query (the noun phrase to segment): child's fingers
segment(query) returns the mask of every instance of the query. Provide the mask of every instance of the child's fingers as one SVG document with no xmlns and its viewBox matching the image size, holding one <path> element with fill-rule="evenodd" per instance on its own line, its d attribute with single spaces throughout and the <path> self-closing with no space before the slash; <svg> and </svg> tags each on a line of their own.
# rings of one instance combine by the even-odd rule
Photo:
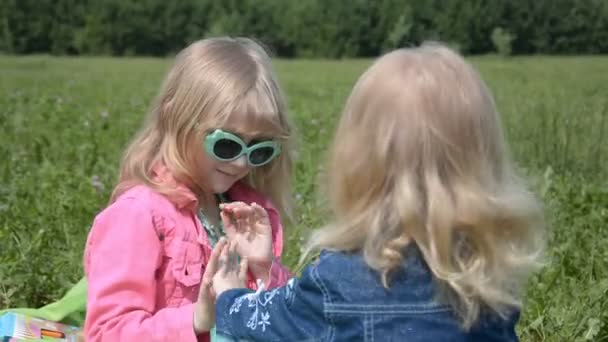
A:
<svg viewBox="0 0 608 342">
<path fill-rule="evenodd" d="M 249 206 L 248 206 L 245 212 L 245 217 L 247 225 L 247 229 L 249 230 L 253 228 L 257 220 L 257 216 L 255 208 L 251 205 Z"/>
<path fill-rule="evenodd" d="M 229 254 L 228 254 L 231 259 L 230 258 L 231 263 L 232 261 L 236 262 L 237 252 L 236 253 L 238 243 L 235 241 L 234 241 L 230 243 L 229 248 Z"/>
<path fill-rule="evenodd" d="M 237 251 L 237 247 L 238 243 L 236 241 L 232 243 L 231 243 L 229 248 L 228 255 L 228 261 L 227 259 L 228 267 L 228 271 L 231 272 L 238 272 L 239 266 L 239 260 L 238 262 L 239 257 Z"/>
<path fill-rule="evenodd" d="M 239 218 L 242 212 L 242 209 L 248 205 L 243 202 L 239 201 L 235 201 L 224 205 L 222 208 L 226 211 L 231 213 L 235 218 Z"/>
<path fill-rule="evenodd" d="M 207 275 L 213 276 L 217 272 L 218 266 L 218 260 L 221 253 L 228 241 L 222 237 L 218 242 L 212 251 L 206 266 L 205 271 L 203 277 Z"/>
<path fill-rule="evenodd" d="M 199 293 L 199 297 L 201 300 L 205 298 L 213 297 L 212 288 L 212 277 L 211 279 L 205 278 L 204 277 L 200 287 Z"/>
<path fill-rule="evenodd" d="M 230 214 L 224 211 L 221 211 L 220 214 L 221 219 L 224 230 L 226 234 L 229 238 L 232 238 L 236 232 L 236 229 L 235 224 L 231 218 L 230 219 Z"/>
<path fill-rule="evenodd" d="M 238 219 L 245 219 L 249 217 L 254 213 L 253 208 L 249 205 L 243 202 L 237 202 L 235 206 L 233 209 L 235 216 Z"/>
<path fill-rule="evenodd" d="M 228 256 L 230 247 L 233 243 L 232 242 L 228 242 L 228 244 L 223 246 L 223 247 L 219 256 L 218 261 L 218 270 L 223 272 L 222 273 L 222 274 L 226 274 L 228 270 L 229 264 L 228 266 L 229 254 Z"/>
<path fill-rule="evenodd" d="M 256 214 L 254 208 L 248 205 L 246 205 L 240 208 L 239 209 L 239 229 L 242 231 L 248 231 L 252 229 L 256 221 Z"/>
<path fill-rule="evenodd" d="M 205 271 L 201 280 L 201 286 L 198 294 L 199 298 L 214 297 L 213 288 L 213 278 L 217 272 L 218 266 L 218 261 L 220 254 L 226 246 L 227 239 L 221 238 L 215 246 L 209 257 L 209 260 L 207 260 L 207 266 L 205 267 Z"/>
<path fill-rule="evenodd" d="M 228 229 L 234 228 L 235 231 L 227 232 L 231 235 L 235 232 L 247 232 L 252 230 L 259 221 L 266 222 L 268 221 L 268 213 L 264 208 L 255 202 L 250 205 L 243 202 L 233 202 L 223 206 L 221 214 L 222 220 L 224 227 L 229 227 Z M 223 218 L 232 219 L 229 221 Z"/>
<path fill-rule="evenodd" d="M 226 214 L 226 217 L 230 219 L 230 224 L 232 224 L 237 231 L 242 231 L 247 230 L 248 226 L 248 220 L 251 215 L 252 209 L 246 203 L 242 202 L 233 202 L 223 206 L 222 212 Z"/>
<path fill-rule="evenodd" d="M 207 262 L 204 273 L 201 280 L 201 284 L 199 292 L 199 297 L 213 297 L 212 286 L 214 277 L 217 272 L 219 265 L 219 258 L 221 253 L 225 248 L 227 240 L 223 238 L 221 238 L 216 245 L 211 254 Z"/>
<path fill-rule="evenodd" d="M 247 211 L 247 205 L 241 202 L 236 202 L 232 208 L 231 215 L 236 231 L 242 232 L 247 229 L 247 220 L 248 216 Z"/>
<path fill-rule="evenodd" d="M 248 219 L 246 218 L 242 218 L 237 220 L 237 231 L 242 232 L 249 230 L 249 228 L 250 224 Z"/>
<path fill-rule="evenodd" d="M 268 214 L 266 210 L 261 206 L 258 204 L 254 202 L 255 203 L 252 203 L 251 207 L 255 214 L 256 218 L 260 218 L 260 219 L 264 218 L 268 218 Z"/>
<path fill-rule="evenodd" d="M 254 211 L 255 221 L 257 223 L 263 223 L 268 225 L 269 226 L 270 221 L 268 213 L 265 208 L 264 208 L 256 203 L 252 203 L 252 210 Z"/>
<path fill-rule="evenodd" d="M 242 258 L 240 262 L 239 273 L 238 272 L 239 278 L 239 280 L 243 283 L 241 284 L 245 284 L 247 279 L 248 262 L 247 258 Z"/>
</svg>

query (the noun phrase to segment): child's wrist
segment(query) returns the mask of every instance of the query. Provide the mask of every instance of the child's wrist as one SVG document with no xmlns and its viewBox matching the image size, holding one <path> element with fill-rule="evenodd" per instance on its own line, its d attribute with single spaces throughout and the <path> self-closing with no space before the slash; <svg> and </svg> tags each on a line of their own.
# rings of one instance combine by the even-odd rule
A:
<svg viewBox="0 0 608 342">
<path fill-rule="evenodd" d="M 210 327 L 207 326 L 207 322 L 201 322 L 201 317 L 199 317 L 200 313 L 197 312 L 197 308 L 195 306 L 195 309 L 193 313 L 193 329 L 196 336 L 209 332 L 210 328 Z"/>
<path fill-rule="evenodd" d="M 233 283 L 228 282 L 224 282 L 219 286 L 215 288 L 215 296 L 216 300 L 222 294 L 228 291 L 245 287 L 245 284 Z"/>
<path fill-rule="evenodd" d="M 252 263 L 249 266 L 253 275 L 256 279 L 260 279 L 265 283 L 267 283 L 269 279 L 270 275 L 271 268 L 274 261 L 274 257 L 269 260 L 260 262 Z"/>
</svg>

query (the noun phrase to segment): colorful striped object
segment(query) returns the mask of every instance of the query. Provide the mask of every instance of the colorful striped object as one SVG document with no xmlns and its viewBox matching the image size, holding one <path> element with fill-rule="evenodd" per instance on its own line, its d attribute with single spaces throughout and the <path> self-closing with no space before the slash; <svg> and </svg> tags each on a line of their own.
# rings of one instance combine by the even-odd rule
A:
<svg viewBox="0 0 608 342">
<path fill-rule="evenodd" d="M 0 341 L 5 342 L 38 341 L 42 340 L 53 341 L 78 342 L 84 341 L 82 329 L 77 327 L 32 317 L 17 313 L 12 312 L 8 312 L 0 317 Z"/>
</svg>

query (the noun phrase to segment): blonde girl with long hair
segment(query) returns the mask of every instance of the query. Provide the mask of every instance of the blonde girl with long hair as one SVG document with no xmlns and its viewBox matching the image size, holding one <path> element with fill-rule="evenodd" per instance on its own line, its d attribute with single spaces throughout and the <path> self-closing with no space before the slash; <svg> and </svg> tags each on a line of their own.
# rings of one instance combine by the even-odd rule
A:
<svg viewBox="0 0 608 342">
<path fill-rule="evenodd" d="M 517 341 L 515 327 L 522 302 L 522 288 L 532 271 L 539 266 L 543 245 L 543 219 L 541 206 L 518 176 L 508 154 L 500 119 L 490 91 L 473 67 L 454 51 L 439 43 L 428 43 L 419 47 L 396 50 L 381 57 L 359 78 L 344 108 L 330 152 L 326 187 L 333 220 L 328 226 L 314 232 L 306 251 L 322 250 L 319 260 L 305 269 L 301 278 L 290 280 L 286 286 L 265 292 L 242 289 L 243 271 L 235 266 L 226 271 L 228 251 L 226 246 L 216 253 L 220 266 L 213 265 L 204 276 L 212 278 L 217 297 L 217 329 L 219 334 L 232 338 L 260 341 Z"/>
<path fill-rule="evenodd" d="M 250 39 L 222 37 L 194 42 L 178 54 L 164 81 L 157 98 L 141 130 L 126 149 L 117 185 L 107 208 L 97 215 L 87 241 L 84 260 L 88 289 L 85 335 L 87 341 L 206 341 L 214 322 L 213 292 L 209 284 L 201 284 L 201 278 L 214 245 L 225 235 L 238 246 L 235 251 L 249 267 L 248 286 L 255 289 L 259 279 L 269 288 L 284 284 L 291 274 L 277 262 L 282 251 L 282 229 L 279 216 L 290 212 L 290 182 L 292 167 L 291 153 L 293 134 L 287 115 L 285 101 L 268 55 L 262 47 Z"/>
</svg>

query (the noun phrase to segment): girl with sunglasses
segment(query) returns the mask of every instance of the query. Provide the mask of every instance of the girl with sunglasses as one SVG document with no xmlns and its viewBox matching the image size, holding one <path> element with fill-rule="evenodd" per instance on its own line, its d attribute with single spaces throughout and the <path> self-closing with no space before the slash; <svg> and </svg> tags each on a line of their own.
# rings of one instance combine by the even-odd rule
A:
<svg viewBox="0 0 608 342">
<path fill-rule="evenodd" d="M 440 44 L 426 44 L 421 47 L 396 50 L 378 59 L 358 80 L 347 102 L 335 135 L 327 171 L 327 188 L 333 219 L 326 228 L 315 231 L 305 250 L 322 250 L 318 261 L 304 270 L 301 277 L 290 280 L 286 286 L 267 291 L 242 290 L 244 271 L 229 254 L 233 247 L 223 242 L 215 251 L 203 278 L 210 280 L 217 295 L 217 335 L 240 341 L 461 341 L 497 342 L 517 341 L 515 326 L 519 316 L 523 286 L 531 273 L 539 264 L 544 238 L 542 211 L 538 202 L 518 177 L 507 152 L 500 121 L 491 93 L 474 68 L 455 52 Z"/>
<path fill-rule="evenodd" d="M 126 150 L 122 163 L 119 180 L 108 207 L 98 214 L 88 237 L 84 258 L 88 290 L 85 332 L 87 341 L 206 341 L 214 321 L 214 294 L 209 286 L 201 286 L 201 278 L 214 245 L 224 234 L 234 242 L 240 257 L 249 267 L 247 285 L 254 290 L 258 279 L 270 288 L 284 284 L 291 274 L 277 262 L 282 252 L 282 229 L 279 215 L 290 213 L 290 192 L 292 133 L 283 97 L 266 52 L 253 41 L 243 38 L 213 38 L 195 42 L 178 54 L 143 127 Z"/>
</svg>

